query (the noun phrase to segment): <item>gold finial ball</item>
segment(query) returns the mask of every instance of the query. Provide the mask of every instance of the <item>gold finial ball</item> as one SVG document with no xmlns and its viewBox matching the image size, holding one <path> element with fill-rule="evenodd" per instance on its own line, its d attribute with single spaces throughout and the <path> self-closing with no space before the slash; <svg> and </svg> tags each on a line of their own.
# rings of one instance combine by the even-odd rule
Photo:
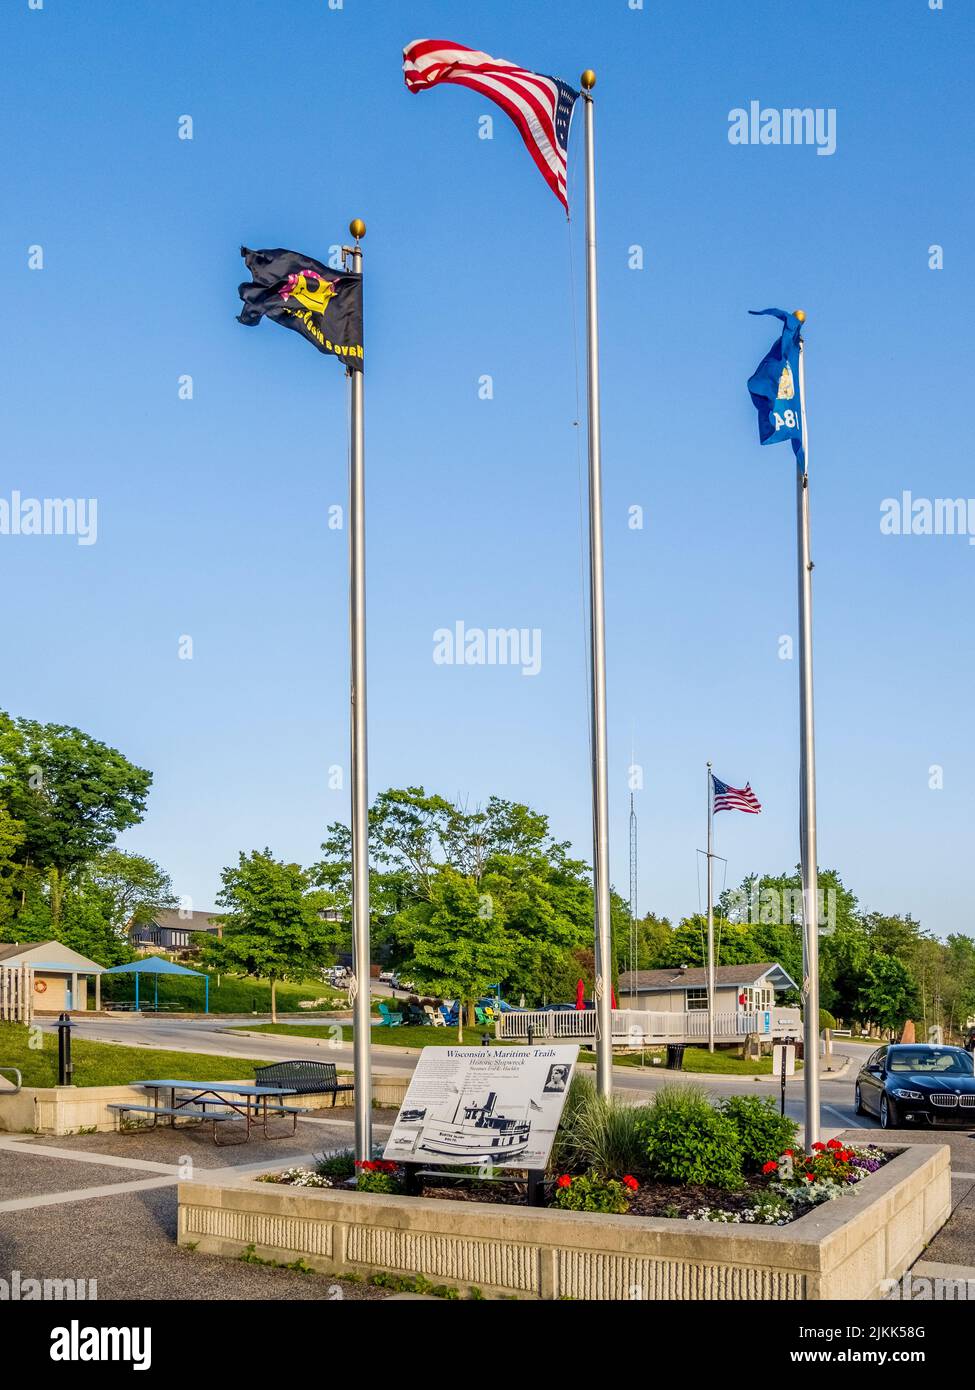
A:
<svg viewBox="0 0 975 1390">
<path fill-rule="evenodd" d="M 356 218 L 350 224 L 349 229 L 351 234 L 357 241 L 366 235 L 366 225 L 363 220 Z"/>
<path fill-rule="evenodd" d="M 584 90 L 589 91 L 596 85 L 596 73 L 591 69 L 587 69 L 581 75 L 581 85 Z"/>
<path fill-rule="evenodd" d="M 807 316 L 804 310 L 798 309 L 794 312 L 794 316 L 801 324 L 805 323 Z"/>
</svg>

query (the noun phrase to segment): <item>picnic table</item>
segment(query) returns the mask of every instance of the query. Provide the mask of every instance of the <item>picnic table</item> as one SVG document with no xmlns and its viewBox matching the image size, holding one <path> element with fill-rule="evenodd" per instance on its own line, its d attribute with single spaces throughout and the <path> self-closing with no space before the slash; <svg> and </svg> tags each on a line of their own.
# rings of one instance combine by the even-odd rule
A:
<svg viewBox="0 0 975 1390">
<path fill-rule="evenodd" d="M 152 1120 L 151 1128 L 157 1127 L 160 1118 L 167 1118 L 174 1129 L 177 1119 L 194 1117 L 202 1121 L 212 1121 L 214 1142 L 219 1145 L 217 1134 L 218 1124 L 240 1117 L 245 1121 L 245 1138 L 241 1140 L 228 1142 L 248 1142 L 253 1124 L 261 1122 L 265 1139 L 288 1137 L 296 1132 L 298 1115 L 306 1112 L 306 1108 L 285 1105 L 283 1100 L 296 1094 L 293 1087 L 222 1082 L 179 1080 L 169 1078 L 131 1082 L 131 1086 L 152 1094 L 152 1103 L 144 1105 L 127 1102 L 112 1103 L 108 1108 L 119 1113 L 120 1121 L 125 1112 L 141 1113 Z M 269 1116 L 290 1116 L 292 1120 L 292 1130 L 278 1136 L 267 1131 Z M 169 1104 L 160 1103 L 160 1096 L 169 1091 Z"/>
</svg>

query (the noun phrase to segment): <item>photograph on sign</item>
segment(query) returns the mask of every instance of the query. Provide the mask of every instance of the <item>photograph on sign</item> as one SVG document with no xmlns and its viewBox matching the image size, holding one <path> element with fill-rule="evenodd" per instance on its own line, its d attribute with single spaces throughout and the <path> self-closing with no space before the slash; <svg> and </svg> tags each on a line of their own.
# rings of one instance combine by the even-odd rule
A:
<svg viewBox="0 0 975 1390">
<path fill-rule="evenodd" d="M 579 1051 L 578 1045 L 528 1047 L 424 1047 L 384 1151 L 385 1159 L 432 1164 L 488 1164 L 541 1170 L 547 1163 Z"/>
</svg>

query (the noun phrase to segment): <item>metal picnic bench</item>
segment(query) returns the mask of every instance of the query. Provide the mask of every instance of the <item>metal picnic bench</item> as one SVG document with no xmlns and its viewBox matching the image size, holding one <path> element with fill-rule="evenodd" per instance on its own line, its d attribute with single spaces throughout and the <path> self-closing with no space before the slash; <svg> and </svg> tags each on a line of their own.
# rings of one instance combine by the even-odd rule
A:
<svg viewBox="0 0 975 1390">
<path fill-rule="evenodd" d="M 117 1113 L 120 1126 L 126 1114 L 132 1113 L 143 1115 L 153 1121 L 149 1128 L 156 1128 L 161 1117 L 169 1118 L 170 1127 L 175 1128 L 177 1118 L 211 1121 L 214 1144 L 220 1145 L 217 1135 L 217 1124 L 243 1117 L 245 1124 L 245 1138 L 234 1142 L 240 1143 L 249 1141 L 252 1124 L 261 1118 L 265 1139 L 288 1137 L 296 1132 L 298 1115 L 305 1113 L 305 1108 L 283 1104 L 284 1099 L 295 1094 L 294 1087 L 275 1085 L 188 1081 L 163 1079 L 130 1083 L 134 1087 L 153 1093 L 153 1101 L 150 1105 L 131 1102 L 112 1103 L 106 1108 Z M 291 1115 L 292 1129 L 279 1136 L 268 1132 L 268 1117 Z M 160 1104 L 160 1092 L 170 1092 L 168 1105 Z"/>
<path fill-rule="evenodd" d="M 255 1068 L 255 1077 L 259 1084 L 286 1087 L 298 1095 L 331 1094 L 334 1109 L 338 1093 L 354 1091 L 353 1083 L 338 1083 L 336 1063 L 299 1059 L 288 1061 L 283 1061 Z"/>
</svg>

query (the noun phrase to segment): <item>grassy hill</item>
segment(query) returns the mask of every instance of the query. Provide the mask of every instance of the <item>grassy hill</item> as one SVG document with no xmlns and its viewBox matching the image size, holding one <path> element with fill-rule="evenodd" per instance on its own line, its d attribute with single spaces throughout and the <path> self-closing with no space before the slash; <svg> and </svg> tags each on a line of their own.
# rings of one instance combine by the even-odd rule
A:
<svg viewBox="0 0 975 1390">
<path fill-rule="evenodd" d="M 270 982 L 246 977 L 206 971 L 210 981 L 210 1012 L 215 1014 L 270 1013 Z M 277 987 L 277 1009 L 283 1013 L 302 1013 L 299 1001 L 325 999 L 330 1001 L 321 1008 L 344 1006 L 347 999 L 320 981 L 311 980 L 300 982 L 280 982 Z M 158 981 L 159 1005 L 168 1004 L 188 1012 L 204 1012 L 204 982 L 201 978 L 159 976 Z M 102 978 L 101 1000 L 111 1002 L 133 1002 L 135 992 L 135 975 Z M 141 976 L 140 981 L 140 1003 L 150 1004 L 154 1001 L 155 976 Z M 190 964 L 187 968 L 203 970 L 199 965 Z"/>
</svg>

